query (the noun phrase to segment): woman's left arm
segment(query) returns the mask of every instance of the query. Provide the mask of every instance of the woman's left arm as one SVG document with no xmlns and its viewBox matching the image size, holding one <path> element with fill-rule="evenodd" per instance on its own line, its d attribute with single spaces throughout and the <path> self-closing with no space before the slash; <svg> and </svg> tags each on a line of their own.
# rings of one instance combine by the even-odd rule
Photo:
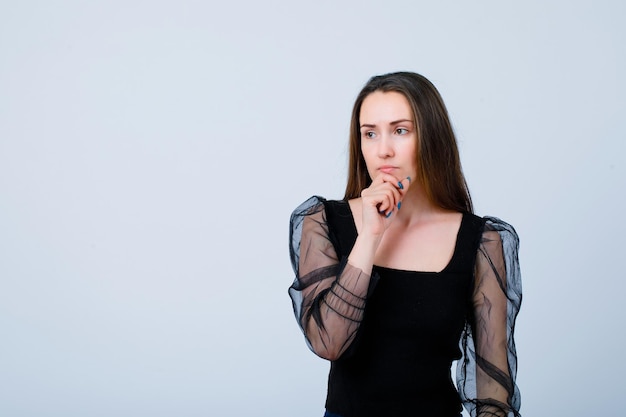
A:
<svg viewBox="0 0 626 417">
<path fill-rule="evenodd" d="M 465 359 L 460 365 L 460 393 L 471 415 L 480 417 L 495 416 L 501 417 L 520 416 L 520 394 L 515 382 L 517 370 L 517 358 L 514 339 L 515 322 L 521 303 L 521 278 L 518 257 L 519 239 L 513 227 L 497 218 L 486 218 L 486 222 L 476 259 L 474 291 L 472 296 L 473 306 L 473 314 L 471 322 L 463 341 Z"/>
</svg>

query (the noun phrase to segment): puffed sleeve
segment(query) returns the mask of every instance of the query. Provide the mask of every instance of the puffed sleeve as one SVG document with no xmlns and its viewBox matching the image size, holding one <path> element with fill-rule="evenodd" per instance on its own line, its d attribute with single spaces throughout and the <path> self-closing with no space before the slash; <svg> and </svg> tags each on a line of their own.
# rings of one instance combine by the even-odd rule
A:
<svg viewBox="0 0 626 417">
<path fill-rule="evenodd" d="M 333 245 L 327 220 L 323 198 L 314 196 L 303 203 L 292 213 L 290 221 L 290 257 L 295 274 L 295 278 L 289 290 L 295 316 L 311 351 L 326 359 L 334 360 L 340 357 L 350 345 L 354 339 L 362 319 L 370 283 L 370 275 L 347 263 L 347 255 L 340 256 Z"/>
<path fill-rule="evenodd" d="M 515 382 L 517 369 L 517 358 L 514 340 L 515 321 L 520 308 L 522 298 L 520 269 L 518 258 L 519 239 L 513 227 L 501 220 L 493 217 L 485 217 L 486 221 L 477 253 L 470 319 L 464 331 L 461 341 L 463 356 L 457 365 L 457 386 L 463 402 L 472 417 L 503 417 L 520 416 L 520 392 Z"/>
</svg>

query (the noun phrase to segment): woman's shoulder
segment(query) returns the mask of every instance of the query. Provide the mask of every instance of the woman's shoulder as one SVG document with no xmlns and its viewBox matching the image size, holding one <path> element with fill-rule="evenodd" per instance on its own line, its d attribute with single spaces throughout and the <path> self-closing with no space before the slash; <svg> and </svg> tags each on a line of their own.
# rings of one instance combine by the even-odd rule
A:
<svg viewBox="0 0 626 417">
<path fill-rule="evenodd" d="M 347 201 L 343 200 L 338 200 L 328 199 L 319 195 L 313 195 L 298 205 L 292 213 L 292 219 L 295 217 L 303 217 L 321 212 L 322 211 L 330 211 L 342 213 L 349 211 L 349 206 Z"/>
<path fill-rule="evenodd" d="M 519 237 L 514 227 L 506 221 L 498 217 L 491 215 L 485 215 L 480 218 L 484 225 L 483 228 L 483 236 L 484 238 L 490 235 L 494 236 L 497 234 L 499 240 L 505 241 L 512 245 L 519 245 Z"/>
<path fill-rule="evenodd" d="M 356 231 L 353 220 L 351 208 L 346 200 L 331 200 L 318 195 L 315 195 L 308 198 L 295 209 L 292 214 L 290 220 L 290 226 L 293 234 L 298 235 L 302 233 L 297 230 L 316 230 L 321 231 L 329 236 L 334 243 L 355 237 Z"/>
</svg>

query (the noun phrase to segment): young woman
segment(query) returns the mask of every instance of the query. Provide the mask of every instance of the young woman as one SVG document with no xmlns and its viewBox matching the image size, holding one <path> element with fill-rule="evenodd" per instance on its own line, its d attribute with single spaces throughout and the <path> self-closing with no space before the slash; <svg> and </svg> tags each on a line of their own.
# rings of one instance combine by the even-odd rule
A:
<svg viewBox="0 0 626 417">
<path fill-rule="evenodd" d="M 471 199 L 461 168 L 456 141 L 444 103 L 435 87 L 420 74 L 401 72 L 371 77 L 356 99 L 351 119 L 349 175 L 344 200 L 335 201 L 313 196 L 293 211 L 290 223 L 290 255 L 296 277 L 289 290 L 296 318 L 312 351 L 331 362 L 326 403 L 326 417 L 460 416 L 463 403 L 472 416 L 519 416 L 520 396 L 516 383 L 516 354 L 513 336 L 515 320 L 521 303 L 521 283 L 517 256 L 518 238 L 513 227 L 497 218 L 474 216 Z M 451 379 L 451 365 L 457 359 L 456 388 Z"/>
</svg>

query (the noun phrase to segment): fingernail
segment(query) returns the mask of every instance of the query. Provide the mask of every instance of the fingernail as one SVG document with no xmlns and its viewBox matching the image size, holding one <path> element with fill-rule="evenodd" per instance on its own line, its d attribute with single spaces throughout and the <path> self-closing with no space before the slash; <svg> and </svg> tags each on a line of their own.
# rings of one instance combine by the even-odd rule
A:
<svg viewBox="0 0 626 417">
<path fill-rule="evenodd" d="M 401 191 L 403 188 L 404 188 L 400 180 L 398 183 L 398 186 Z"/>
<path fill-rule="evenodd" d="M 391 211 L 384 217 L 389 218 L 391 216 L 392 212 Z"/>
<path fill-rule="evenodd" d="M 398 202 L 397 207 L 399 211 L 401 207 L 401 202 Z"/>
<path fill-rule="evenodd" d="M 407 178 L 409 181 L 410 184 L 411 182 L 411 177 L 409 176 L 407 176 Z"/>
</svg>

